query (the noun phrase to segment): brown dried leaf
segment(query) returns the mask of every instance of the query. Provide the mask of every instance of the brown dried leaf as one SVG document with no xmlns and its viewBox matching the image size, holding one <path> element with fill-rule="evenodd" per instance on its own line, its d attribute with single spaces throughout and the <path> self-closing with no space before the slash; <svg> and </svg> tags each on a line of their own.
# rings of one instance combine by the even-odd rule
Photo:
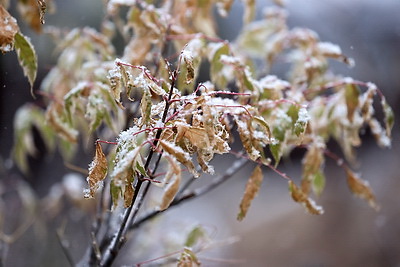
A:
<svg viewBox="0 0 400 267">
<path fill-rule="evenodd" d="M 186 152 L 180 147 L 171 142 L 160 140 L 159 142 L 163 150 L 177 159 L 177 161 L 184 165 L 196 178 L 199 177 L 199 173 L 196 170 L 193 163 L 189 153 Z"/>
<path fill-rule="evenodd" d="M 289 188 L 290 194 L 291 196 L 294 201 L 302 204 L 310 214 L 319 215 L 323 214 L 324 210 L 321 206 L 316 205 L 316 203 L 303 192 L 302 192 L 300 188 L 298 188 L 294 182 L 290 180 L 288 183 L 289 184 Z"/>
<path fill-rule="evenodd" d="M 18 3 L 17 7 L 20 14 L 23 19 L 32 29 L 38 33 L 42 32 L 41 13 L 42 7 L 41 5 L 39 10 L 38 7 L 38 0 L 19 0 Z"/>
<path fill-rule="evenodd" d="M 261 186 L 263 179 L 263 174 L 260 165 L 257 165 L 253 171 L 246 185 L 246 188 L 240 204 L 240 210 L 238 216 L 237 214 L 237 219 L 240 221 L 244 219 L 250 206 L 252 201 L 256 196 Z"/>
<path fill-rule="evenodd" d="M 176 123 L 177 131 L 176 141 L 178 142 L 182 140 L 182 138 L 187 138 L 191 144 L 201 149 L 209 149 L 210 147 L 210 142 L 209 140 L 207 131 L 203 128 L 190 126 L 189 124 L 180 123 Z"/>
<path fill-rule="evenodd" d="M 159 210 L 164 210 L 168 208 L 172 202 L 177 193 L 178 192 L 181 181 L 181 168 L 180 168 L 178 163 L 174 157 L 169 157 L 168 160 L 169 160 L 169 164 L 167 173 L 165 179 L 164 183 L 168 183 L 163 194 L 161 203 L 159 206 Z"/>
<path fill-rule="evenodd" d="M 126 208 L 130 207 L 133 203 L 132 203 L 134 192 L 135 192 L 131 182 L 130 181 L 125 184 L 124 199 L 124 207 Z M 132 176 L 131 176 L 132 178 L 134 177 Z"/>
<path fill-rule="evenodd" d="M 89 176 L 87 177 L 87 181 L 89 186 L 89 190 L 85 190 L 85 198 L 93 198 L 96 191 L 102 184 L 102 182 L 106 177 L 108 169 L 108 163 L 105 154 L 103 153 L 101 144 L 97 141 L 96 144 L 95 156 L 92 162 L 89 166 Z"/>
<path fill-rule="evenodd" d="M 376 199 L 369 185 L 368 181 L 363 180 L 356 174 L 348 168 L 346 170 L 347 177 L 347 181 L 349 188 L 354 195 L 367 201 L 368 201 L 369 205 L 376 210 L 379 210 L 379 206 L 376 202 Z"/>
<path fill-rule="evenodd" d="M 16 19 L 10 15 L 6 9 L 1 5 L 0 6 L 0 50 L 3 54 L 4 53 L 11 51 L 14 49 L 14 37 L 15 35 L 19 30 Z"/>
</svg>

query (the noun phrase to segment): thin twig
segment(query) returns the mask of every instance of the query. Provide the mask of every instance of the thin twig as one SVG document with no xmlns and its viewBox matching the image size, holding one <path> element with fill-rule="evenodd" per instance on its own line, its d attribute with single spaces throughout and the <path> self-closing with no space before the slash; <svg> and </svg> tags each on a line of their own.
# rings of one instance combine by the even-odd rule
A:
<svg viewBox="0 0 400 267">
<path fill-rule="evenodd" d="M 65 239 L 64 241 L 61 235 L 62 235 L 59 229 L 57 230 L 56 231 L 56 236 L 59 243 L 65 256 L 66 256 L 67 260 L 70 265 L 71 266 L 75 266 L 74 260 L 73 259 L 66 244 L 65 243 Z"/>
<path fill-rule="evenodd" d="M 230 178 L 240 169 L 245 166 L 245 164 L 249 162 L 249 160 L 245 158 L 240 158 L 235 161 L 229 169 L 222 175 L 217 177 L 209 184 L 191 191 L 179 197 L 175 198 L 175 200 L 171 203 L 170 208 L 188 200 L 202 196 L 206 193 L 211 191 Z M 137 228 L 143 223 L 162 213 L 164 211 L 156 210 L 151 212 L 139 219 L 131 225 L 130 230 Z"/>
<path fill-rule="evenodd" d="M 103 255 L 104 255 L 102 260 L 99 266 L 110 266 L 118 254 L 119 250 L 122 246 L 125 241 L 126 232 L 130 226 L 132 221 L 134 221 L 134 216 L 131 216 L 138 196 L 142 185 L 144 181 L 139 177 L 136 184 L 134 194 L 132 198 L 132 202 L 130 206 L 126 209 L 120 226 L 117 232 L 112 239 L 109 245 Z M 166 120 L 166 119 L 170 105 L 169 102 L 171 99 L 173 90 L 177 76 L 177 71 L 174 71 L 172 76 L 170 89 L 168 99 L 166 99 L 166 103 L 162 117 L 163 124 Z M 145 164 L 143 169 L 148 170 L 151 160 L 154 154 L 154 150 L 151 148 Z M 161 135 L 163 129 L 158 129 L 156 136 L 154 140 L 153 146 L 156 147 L 159 139 Z M 142 193 L 137 203 L 141 202 L 144 197 Z M 138 212 L 134 212 L 135 217 Z"/>
</svg>

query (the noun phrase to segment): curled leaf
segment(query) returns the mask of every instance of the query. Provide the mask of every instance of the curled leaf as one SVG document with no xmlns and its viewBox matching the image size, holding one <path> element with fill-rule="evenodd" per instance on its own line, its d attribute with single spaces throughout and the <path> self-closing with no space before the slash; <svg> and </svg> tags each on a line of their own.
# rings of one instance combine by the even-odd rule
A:
<svg viewBox="0 0 400 267">
<path fill-rule="evenodd" d="M 6 9 L 1 5 L 0 6 L 0 50 L 3 54 L 4 53 L 11 51 L 14 49 L 14 37 L 17 33 L 19 30 L 16 19 L 10 15 Z"/>
<path fill-rule="evenodd" d="M 30 41 L 30 39 L 19 32 L 15 34 L 15 47 L 18 57 L 19 64 L 23 68 L 24 74 L 27 77 L 31 87 L 31 93 L 33 96 L 33 84 L 36 78 L 37 70 L 37 57 L 33 46 Z"/>
<path fill-rule="evenodd" d="M 349 188 L 354 195 L 367 201 L 368 201 L 369 205 L 376 210 L 379 210 L 379 206 L 376 202 L 376 199 L 369 185 L 368 181 L 363 180 L 356 174 L 348 168 L 346 170 L 347 177 L 347 181 Z"/>
<path fill-rule="evenodd" d="M 238 216 L 237 214 L 237 219 L 240 221 L 244 219 L 250 206 L 252 201 L 256 196 L 259 190 L 263 180 L 262 168 L 258 164 L 253 171 L 246 185 L 246 188 L 240 204 L 240 210 Z"/>
<path fill-rule="evenodd" d="M 102 150 L 102 145 L 98 142 L 96 142 L 96 145 L 95 156 L 92 162 L 89 166 L 89 176 L 87 177 L 87 181 L 89 185 L 89 190 L 85 190 L 85 198 L 93 198 L 96 191 L 101 186 L 103 181 L 106 177 L 108 168 L 108 165 L 106 157 Z"/>
<path fill-rule="evenodd" d="M 193 163 L 189 153 L 186 152 L 180 147 L 171 142 L 160 140 L 159 142 L 163 150 L 177 159 L 177 161 L 184 165 L 196 178 L 199 177 L 199 173 L 196 170 Z"/>
<path fill-rule="evenodd" d="M 298 188 L 294 182 L 290 180 L 288 183 L 289 185 L 289 191 L 291 196 L 294 201 L 302 204 L 310 214 L 319 215 L 323 214 L 324 210 L 321 206 L 316 205 L 316 203 L 303 192 L 302 192 L 300 188 Z"/>
</svg>

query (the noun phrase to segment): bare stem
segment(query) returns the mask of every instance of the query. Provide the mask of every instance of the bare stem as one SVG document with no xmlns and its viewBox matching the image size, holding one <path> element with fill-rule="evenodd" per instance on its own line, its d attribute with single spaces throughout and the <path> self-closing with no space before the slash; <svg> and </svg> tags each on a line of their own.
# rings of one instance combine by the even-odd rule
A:
<svg viewBox="0 0 400 267">
<path fill-rule="evenodd" d="M 209 184 L 199 188 L 193 190 L 179 196 L 171 203 L 170 208 L 178 205 L 191 199 L 199 197 L 211 191 L 215 188 L 229 179 L 240 169 L 245 166 L 245 164 L 249 162 L 249 160 L 245 158 L 238 158 L 232 165 L 224 174 L 217 177 Z M 143 223 L 162 213 L 164 211 L 157 210 L 151 212 L 139 219 L 134 223 L 130 226 L 130 230 L 137 228 Z"/>
</svg>

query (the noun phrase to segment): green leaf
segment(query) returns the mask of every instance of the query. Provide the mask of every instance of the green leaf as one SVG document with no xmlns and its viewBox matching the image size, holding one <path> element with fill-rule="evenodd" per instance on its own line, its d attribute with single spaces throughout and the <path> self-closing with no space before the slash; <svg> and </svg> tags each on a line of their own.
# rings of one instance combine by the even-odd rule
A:
<svg viewBox="0 0 400 267">
<path fill-rule="evenodd" d="M 185 247 L 192 247 L 196 244 L 199 239 L 205 236 L 205 234 L 204 229 L 200 226 L 196 226 L 196 227 L 192 229 L 192 230 L 188 235 L 185 243 Z"/>
<path fill-rule="evenodd" d="M 347 84 L 345 88 L 345 97 L 347 108 L 347 117 L 350 122 L 352 122 L 354 117 L 354 114 L 358 106 L 360 91 L 360 90 L 357 85 L 351 84 Z"/>
<path fill-rule="evenodd" d="M 18 32 L 15 36 L 15 41 L 14 45 L 18 56 L 18 60 L 21 67 L 23 68 L 24 74 L 28 78 L 31 88 L 31 93 L 33 97 L 33 85 L 36 78 L 37 70 L 37 58 L 36 53 L 33 46 L 30 41 L 30 39 L 22 34 L 23 33 Z"/>
<path fill-rule="evenodd" d="M 320 170 L 315 175 L 312 182 L 312 187 L 313 191 L 317 196 L 321 195 L 325 187 L 326 182 L 324 173 Z"/>
</svg>

